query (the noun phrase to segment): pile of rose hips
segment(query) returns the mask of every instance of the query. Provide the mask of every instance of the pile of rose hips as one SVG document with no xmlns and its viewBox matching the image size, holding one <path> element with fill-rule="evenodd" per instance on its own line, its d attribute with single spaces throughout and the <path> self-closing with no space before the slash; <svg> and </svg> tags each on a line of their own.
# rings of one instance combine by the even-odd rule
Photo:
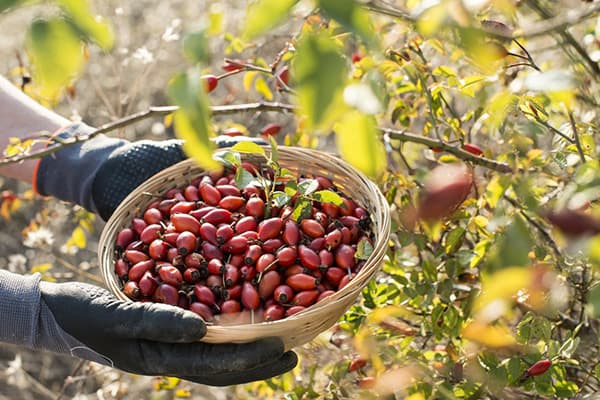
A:
<svg viewBox="0 0 600 400">
<path fill-rule="evenodd" d="M 343 201 L 341 205 L 311 200 L 306 217 L 297 221 L 292 218 L 298 195 L 291 196 L 289 203 L 279 207 L 267 204 L 265 190 L 252 184 L 242 188 L 236 187 L 234 171 L 206 173 L 195 179 L 187 187 L 170 189 L 161 198 L 154 201 L 116 237 L 114 270 L 122 283 L 124 293 L 133 300 L 165 303 L 191 310 L 208 321 L 237 323 L 271 321 L 290 316 L 333 294 L 345 286 L 360 271 L 366 260 L 357 253 L 357 246 L 372 246 L 371 220 L 367 211 L 342 194 L 327 177 L 319 176 L 311 178 L 318 183 L 318 189 L 336 192 Z M 255 172 L 256 168 L 244 162 L 244 169 Z M 276 189 L 283 190 L 283 182 Z M 298 183 L 308 178 L 300 177 Z"/>
</svg>

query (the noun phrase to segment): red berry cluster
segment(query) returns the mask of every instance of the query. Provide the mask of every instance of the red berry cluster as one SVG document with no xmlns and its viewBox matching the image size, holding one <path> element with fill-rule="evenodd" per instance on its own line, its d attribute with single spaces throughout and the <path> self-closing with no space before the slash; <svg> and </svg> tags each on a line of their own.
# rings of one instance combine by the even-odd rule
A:
<svg viewBox="0 0 600 400">
<path fill-rule="evenodd" d="M 208 321 L 242 323 L 278 320 L 301 311 L 344 287 L 359 271 L 366 262 L 356 255 L 359 242 L 366 241 L 372 247 L 371 222 L 367 211 L 352 200 L 342 195 L 329 179 L 321 176 L 312 178 L 319 183 L 319 190 L 336 191 L 344 203 L 340 205 L 313 200 L 305 217 L 297 221 L 292 218 L 296 200 L 294 195 L 288 204 L 279 207 L 267 204 L 264 190 L 251 184 L 242 188 L 236 187 L 234 171 L 205 174 L 193 180 L 187 187 L 170 189 L 164 196 L 148 205 L 143 214 L 133 219 L 130 226 L 120 231 L 116 237 L 114 269 L 122 284 L 124 293 L 131 299 L 171 304 L 193 311 Z M 257 168 L 244 166 L 247 170 L 256 172 Z"/>
</svg>

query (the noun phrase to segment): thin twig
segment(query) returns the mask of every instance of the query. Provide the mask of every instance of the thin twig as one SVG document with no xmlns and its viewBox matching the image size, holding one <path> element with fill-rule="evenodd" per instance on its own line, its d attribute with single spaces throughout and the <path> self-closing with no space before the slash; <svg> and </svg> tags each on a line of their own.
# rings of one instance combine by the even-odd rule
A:
<svg viewBox="0 0 600 400">
<path fill-rule="evenodd" d="M 61 400 L 63 397 L 67 387 L 73 382 L 72 377 L 77 374 L 78 374 L 80 370 L 87 361 L 86 360 L 82 360 L 78 362 L 78 363 L 71 374 L 64 379 L 63 384 L 59 393 L 55 399 L 56 400 Z"/>
<path fill-rule="evenodd" d="M 83 276 L 91 281 L 102 284 L 105 282 L 99 277 L 86 271 L 80 269 L 55 254 L 55 257 L 56 261 L 60 263 L 63 267 Z"/>
<path fill-rule="evenodd" d="M 582 163 L 586 163 L 586 159 L 585 154 L 581 145 L 581 144 L 576 126 L 576 123 L 574 118 L 572 112 L 568 112 L 569 118 L 571 125 L 573 133 L 573 138 L 580 157 L 582 161 Z"/>
<path fill-rule="evenodd" d="M 486 168 L 500 172 L 507 173 L 513 173 L 514 171 L 512 167 L 505 163 L 489 159 L 481 156 L 477 156 L 459 148 L 450 145 L 442 141 L 407 132 L 399 131 L 388 128 L 380 128 L 382 132 L 388 134 L 391 139 L 421 144 L 433 148 L 438 148 L 451 154 L 452 154 L 461 159 Z"/>
</svg>

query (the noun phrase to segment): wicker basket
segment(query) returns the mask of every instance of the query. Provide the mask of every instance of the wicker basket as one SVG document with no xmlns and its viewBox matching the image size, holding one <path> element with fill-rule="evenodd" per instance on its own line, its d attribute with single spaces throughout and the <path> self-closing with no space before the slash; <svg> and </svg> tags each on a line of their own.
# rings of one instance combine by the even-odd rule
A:
<svg viewBox="0 0 600 400">
<path fill-rule="evenodd" d="M 374 250 L 362 269 L 344 288 L 301 312 L 277 321 L 240 325 L 221 325 L 209 324 L 206 335 L 200 340 L 208 343 L 246 342 L 265 337 L 275 336 L 283 339 L 286 350 L 308 342 L 332 326 L 354 302 L 368 282 L 380 268 L 387 248 L 390 231 L 390 217 L 387 203 L 377 186 L 357 170 L 343 161 L 327 153 L 309 149 L 280 146 L 279 151 L 279 165 L 299 175 L 321 175 L 330 178 L 340 190 L 368 210 L 372 219 L 374 236 Z M 129 226 L 133 218 L 139 215 L 154 198 L 143 193 L 163 194 L 169 189 L 176 187 L 183 187 L 204 171 L 193 160 L 189 159 L 167 168 L 148 180 L 125 198 L 105 225 L 99 241 L 98 251 L 102 274 L 105 282 L 110 291 L 122 300 L 131 301 L 122 291 L 122 286 L 113 270 L 114 262 L 114 245 L 117 233 L 122 229 Z M 242 160 L 256 161 L 251 155 L 242 154 Z"/>
</svg>

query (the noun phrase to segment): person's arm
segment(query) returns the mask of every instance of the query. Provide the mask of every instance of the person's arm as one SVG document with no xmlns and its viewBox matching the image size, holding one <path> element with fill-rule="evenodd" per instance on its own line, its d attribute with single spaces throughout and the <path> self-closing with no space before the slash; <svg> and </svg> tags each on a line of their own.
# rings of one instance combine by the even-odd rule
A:
<svg viewBox="0 0 600 400">
<path fill-rule="evenodd" d="M 23 139 L 37 136 L 41 132 L 53 133 L 71 122 L 62 116 L 44 107 L 26 95 L 6 79 L 0 75 L 0 151 L 4 151 L 8 144 L 11 136 Z M 27 160 L 22 163 L 0 167 L 0 175 L 31 183 L 36 160 Z M 44 146 L 40 144 L 38 148 Z"/>
</svg>

